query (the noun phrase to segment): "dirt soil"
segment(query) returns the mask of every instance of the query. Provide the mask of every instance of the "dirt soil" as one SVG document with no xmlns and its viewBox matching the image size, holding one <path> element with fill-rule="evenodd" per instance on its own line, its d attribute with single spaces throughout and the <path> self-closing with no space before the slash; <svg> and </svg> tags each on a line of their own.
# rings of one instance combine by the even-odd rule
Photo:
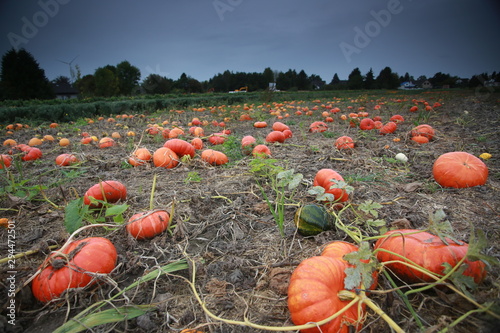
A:
<svg viewBox="0 0 500 333">
<path fill-rule="evenodd" d="M 238 144 L 243 136 L 252 135 L 262 143 L 270 128 L 254 129 L 253 120 L 264 119 L 270 124 L 278 119 L 269 116 L 268 110 L 279 106 L 271 104 L 263 107 L 253 106 L 252 121 L 238 121 L 243 107 L 227 106 L 224 111 L 165 111 L 145 118 L 119 119 L 114 122 L 63 124 L 53 129 L 46 124 L 17 131 L 1 139 L 13 138 L 19 143 L 27 143 L 34 135 L 70 138 L 72 145 L 60 148 L 56 143 L 44 142 L 40 147 L 44 154 L 41 160 L 22 163 L 23 178 L 29 181 L 22 186 L 46 185 L 45 195 L 57 208 L 39 194 L 30 200 L 8 195 L 4 189 L 0 198 L 1 215 L 15 221 L 15 252 L 38 251 L 15 260 L 16 298 L 16 326 L 8 325 L 8 268 L 6 262 L 0 265 L 1 301 L 0 332 L 50 332 L 94 303 L 111 297 L 140 277 L 160 266 L 189 258 L 190 268 L 143 283 L 112 302 L 111 306 L 155 304 L 154 309 L 140 317 L 94 328 L 91 332 L 178 332 L 186 328 L 195 328 L 202 332 L 257 332 L 261 330 L 214 320 L 205 313 L 184 278 L 194 278 L 196 289 L 208 310 L 222 318 L 280 327 L 293 325 L 287 306 L 287 288 L 291 273 L 302 260 L 320 253 L 327 243 L 334 240 L 352 241 L 342 231 L 330 230 L 313 237 L 304 237 L 297 234 L 293 218 L 298 205 L 286 205 L 285 236 L 281 236 L 271 213 L 250 170 L 251 157 L 228 151 L 230 163 L 223 166 L 209 166 L 197 157 L 169 170 L 150 165 L 133 168 L 126 163 L 131 151 L 139 144 L 153 151 L 162 146 L 165 140 L 160 136 L 141 135 L 149 124 L 175 121 L 187 131 L 191 118 L 222 121 L 224 117 L 233 117 L 225 123 Z M 402 95 L 397 92 L 362 96 L 354 100 L 332 96 L 331 101 L 283 102 L 290 116 L 281 120 L 291 128 L 294 135 L 283 144 L 269 144 L 273 156 L 284 169 L 293 169 L 304 177 L 291 203 L 302 204 L 315 202 L 315 197 L 308 193 L 316 172 L 323 168 L 331 168 L 339 172 L 354 189 L 350 202 L 355 205 L 369 200 L 380 203 L 379 216 L 390 227 L 427 228 L 429 214 L 443 208 L 454 230 L 454 237 L 468 241 L 472 226 L 485 232 L 488 242 L 485 254 L 500 258 L 500 95 L 459 91 Z M 118 250 L 118 263 L 109 280 L 97 286 L 68 292 L 63 299 L 45 305 L 35 300 L 27 283 L 49 252 L 48 245 L 63 245 L 69 236 L 64 225 L 64 206 L 100 180 L 119 180 L 128 188 L 126 220 L 135 213 L 148 210 L 154 174 L 157 178 L 153 208 L 170 210 L 176 202 L 171 230 L 148 240 L 135 240 L 122 228 L 112 230 L 99 227 L 87 229 L 75 237 L 102 236 L 111 240 Z M 490 153 L 493 157 L 485 162 L 490 170 L 486 185 L 463 189 L 441 188 L 432 178 L 432 165 L 438 156 L 449 151 L 466 151 L 472 154 Z M 440 331 L 475 306 L 450 291 L 431 290 L 411 295 L 410 301 L 418 313 L 428 333 Z M 371 116 L 381 115 L 385 123 L 393 113 L 406 117 L 395 133 L 386 136 L 349 127 L 338 115 L 350 112 L 364 106 Z M 381 275 L 377 292 L 369 296 L 407 332 L 419 332 L 418 327 L 401 299 Z M 484 282 L 470 294 L 480 303 L 492 302 L 500 306 L 500 267 L 492 266 Z M 481 313 L 469 316 L 448 332 L 493 332 L 499 323 Z M 321 120 L 322 104 L 329 103 L 342 109 L 325 133 L 308 133 L 310 122 Z M 114 147 L 103 149 L 79 143 L 80 133 L 85 131 L 100 138 L 118 130 L 123 136 Z M 419 145 L 409 140 L 408 133 L 418 123 L 429 123 L 438 133 L 430 143 Z M 390 332 L 389 327 L 380 316 L 369 310 L 362 332 Z M 83 162 L 76 167 L 63 169 L 54 165 L 55 157 L 64 152 L 74 152 Z M 413 98 L 443 105 L 427 113 L 409 113 Z M 341 135 L 349 135 L 356 141 L 356 148 L 346 152 L 335 149 L 332 142 Z M 7 228 L 0 228 L 0 258 L 7 257 Z M 295 115 L 296 108 L 319 106 L 312 116 Z M 345 224 L 355 223 L 355 217 L 349 209 L 341 218 Z M 398 163 L 393 157 L 402 151 L 410 159 L 407 164 Z M 210 124 L 203 127 L 207 135 L 222 130 Z M 357 225 L 365 236 L 376 235 L 363 225 Z M 1 187 L 9 186 L 3 172 L 0 179 Z M 10 172 L 19 179 L 19 171 L 12 165 Z M 135 137 L 124 136 L 130 130 L 137 132 Z M 272 198 L 272 190 L 265 184 L 265 191 Z M 383 105 L 379 110 L 373 110 L 376 104 Z M 2 146 L 2 154 L 9 150 Z"/>
</svg>

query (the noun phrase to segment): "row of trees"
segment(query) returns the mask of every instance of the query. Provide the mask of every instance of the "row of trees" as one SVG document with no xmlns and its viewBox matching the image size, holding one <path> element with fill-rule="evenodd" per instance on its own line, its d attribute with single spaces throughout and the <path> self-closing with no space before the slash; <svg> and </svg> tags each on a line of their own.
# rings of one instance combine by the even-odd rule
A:
<svg viewBox="0 0 500 333">
<path fill-rule="evenodd" d="M 100 97 L 123 96 L 139 94 L 156 94 L 179 93 L 224 92 L 246 87 L 251 91 L 262 91 L 268 89 L 270 83 L 276 83 L 276 89 L 289 91 L 293 90 L 390 89 L 394 89 L 407 81 L 422 82 L 428 79 L 424 76 L 415 79 L 407 73 L 403 76 L 399 76 L 389 67 L 384 67 L 376 77 L 372 69 L 363 75 L 358 67 L 353 69 L 346 80 L 340 80 L 336 72 L 330 82 L 326 83 L 318 74 L 307 75 L 303 69 L 299 72 L 291 69 L 285 72 L 275 71 L 268 67 L 262 73 L 254 72 L 250 73 L 225 71 L 214 76 L 209 80 L 201 82 L 183 73 L 177 81 L 157 74 L 150 74 L 140 83 L 141 71 L 127 61 L 123 61 L 115 66 L 109 65 L 97 68 L 94 73 L 82 76 L 77 65 L 76 74 L 72 79 L 62 76 L 49 83 L 44 72 L 31 54 L 23 49 L 17 51 L 13 49 L 5 54 L 2 59 L 0 82 L 0 100 L 9 99 L 50 99 L 55 97 L 54 89 L 65 87 L 76 87 L 81 97 Z M 486 80 L 500 81 L 500 73 L 475 75 L 471 79 L 461 80 L 455 76 L 439 72 L 427 80 L 435 87 L 441 87 L 445 86 L 454 87 L 459 85 L 473 87 L 483 85 Z"/>
</svg>

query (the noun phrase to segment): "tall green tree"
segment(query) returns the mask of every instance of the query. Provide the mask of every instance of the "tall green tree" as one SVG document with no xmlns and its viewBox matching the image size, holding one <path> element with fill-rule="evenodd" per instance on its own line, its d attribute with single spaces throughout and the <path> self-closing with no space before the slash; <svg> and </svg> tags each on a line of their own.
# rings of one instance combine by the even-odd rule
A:
<svg viewBox="0 0 500 333">
<path fill-rule="evenodd" d="M 389 67 L 384 67 L 386 68 L 382 69 L 376 80 L 378 88 L 383 89 L 393 89 L 397 88 L 400 84 L 399 79 L 397 73 L 393 73 L 391 68 Z"/>
<path fill-rule="evenodd" d="M 77 79 L 75 82 L 75 86 L 78 90 L 81 96 L 84 97 L 91 97 L 95 95 L 96 90 L 96 86 L 94 76 L 90 74 L 89 74 Z"/>
<path fill-rule="evenodd" d="M 339 84 L 340 82 L 340 80 L 337 73 L 335 73 L 330 83 L 330 85 L 334 85 L 332 86 Z"/>
<path fill-rule="evenodd" d="M 370 69 L 365 76 L 364 83 L 364 89 L 374 89 L 375 87 L 375 79 L 374 74 L 372 68 L 370 68 Z"/>
<path fill-rule="evenodd" d="M 24 100 L 33 99 L 53 99 L 55 95 L 51 85 L 45 74 L 44 70 L 40 68 L 39 64 L 30 53 L 23 49 L 17 50 L 11 48 L 2 58 L 0 83 L 3 93 L 3 98 L 8 99 L 20 99 Z"/>
<path fill-rule="evenodd" d="M 363 87 L 363 77 L 359 69 L 360 68 L 354 68 L 348 77 L 348 88 L 352 90 L 356 90 L 364 88 Z"/>
<path fill-rule="evenodd" d="M 267 87 L 269 83 L 275 82 L 275 74 L 271 68 L 270 67 L 266 67 L 268 68 L 265 68 L 262 75 L 263 77 L 263 81 L 266 82 Z"/>
<path fill-rule="evenodd" d="M 140 70 L 136 67 L 131 65 L 128 61 L 122 61 L 116 66 L 116 70 L 115 74 L 119 81 L 119 88 L 120 94 L 125 95 L 130 95 L 135 87 L 137 87 L 141 76 Z"/>
<path fill-rule="evenodd" d="M 297 75 L 297 79 L 296 81 L 298 90 L 311 90 L 311 86 L 308 75 L 306 74 L 304 70 L 301 70 Z"/>
<path fill-rule="evenodd" d="M 150 74 L 142 83 L 142 87 L 147 94 L 165 94 L 170 93 L 173 87 L 174 80 L 163 77 L 157 74 Z"/>
<path fill-rule="evenodd" d="M 115 74 L 112 70 L 109 65 L 108 66 L 99 68 L 95 70 L 94 76 L 95 86 L 95 95 L 98 96 L 108 97 L 115 96 L 119 94 L 119 80 Z"/>
</svg>

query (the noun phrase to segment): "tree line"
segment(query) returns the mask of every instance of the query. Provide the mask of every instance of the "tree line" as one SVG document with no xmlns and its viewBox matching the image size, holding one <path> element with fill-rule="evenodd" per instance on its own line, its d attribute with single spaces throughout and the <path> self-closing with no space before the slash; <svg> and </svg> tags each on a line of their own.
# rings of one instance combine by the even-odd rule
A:
<svg viewBox="0 0 500 333">
<path fill-rule="evenodd" d="M 23 49 L 17 50 L 11 49 L 2 58 L 0 81 L 0 100 L 13 99 L 54 99 L 57 88 L 70 87 L 77 89 L 80 97 L 100 97 L 127 96 L 141 94 L 153 94 L 220 92 L 226 92 L 245 87 L 250 91 L 263 91 L 269 88 L 269 83 L 275 83 L 275 89 L 286 91 L 311 90 L 343 90 L 396 89 L 404 82 L 421 82 L 427 80 L 435 87 L 475 87 L 484 85 L 485 81 L 500 81 L 500 73 L 495 72 L 491 74 L 484 73 L 465 79 L 439 72 L 432 77 L 421 76 L 416 79 L 407 73 L 401 77 L 389 67 L 385 67 L 376 76 L 372 69 L 363 75 L 359 68 L 354 68 L 346 80 L 341 80 L 336 73 L 329 82 L 324 81 L 319 75 L 309 75 L 303 70 L 298 72 L 292 68 L 285 72 L 275 71 L 268 67 L 261 72 L 234 72 L 227 70 L 222 73 L 218 73 L 208 80 L 200 82 L 184 73 L 176 80 L 157 74 L 150 74 L 140 83 L 141 71 L 127 61 L 123 61 L 115 65 L 107 65 L 96 69 L 93 74 L 82 75 L 78 66 L 75 66 L 76 74 L 71 78 L 60 76 L 50 82 L 46 77 L 44 71 L 30 53 Z"/>
</svg>

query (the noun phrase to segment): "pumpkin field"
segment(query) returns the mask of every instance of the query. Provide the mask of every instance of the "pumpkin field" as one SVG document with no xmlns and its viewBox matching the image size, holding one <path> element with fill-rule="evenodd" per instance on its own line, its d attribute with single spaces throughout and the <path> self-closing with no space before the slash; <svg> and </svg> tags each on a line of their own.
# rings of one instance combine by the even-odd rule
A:
<svg viewBox="0 0 500 333">
<path fill-rule="evenodd" d="M 479 94 L 471 90 L 414 91 L 330 92 L 316 96 L 296 94 L 296 99 L 281 100 L 279 92 L 239 104 L 196 105 L 99 116 L 61 123 L 20 121 L 0 126 L 0 253 L 1 299 L 0 332 L 299 332 L 496 332 L 500 319 L 500 93 Z"/>
</svg>

